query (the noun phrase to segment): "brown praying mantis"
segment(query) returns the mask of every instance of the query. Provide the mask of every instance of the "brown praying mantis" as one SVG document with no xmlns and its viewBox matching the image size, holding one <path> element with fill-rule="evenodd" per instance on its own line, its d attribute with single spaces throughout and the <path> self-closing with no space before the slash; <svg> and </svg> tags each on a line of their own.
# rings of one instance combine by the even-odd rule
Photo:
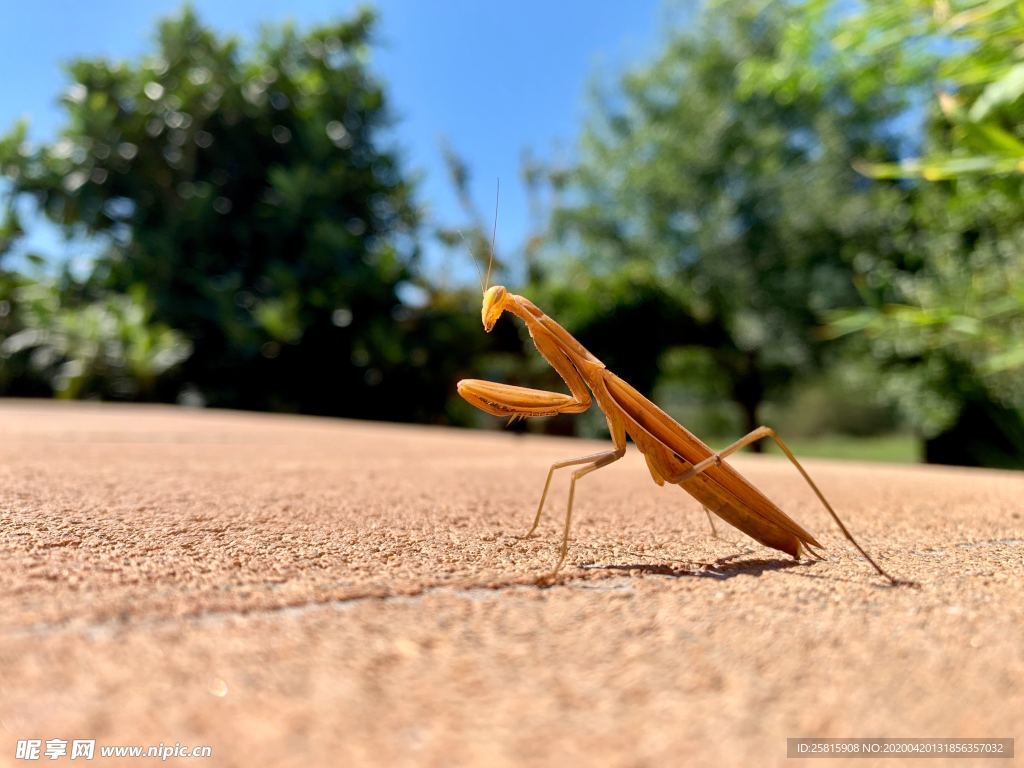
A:
<svg viewBox="0 0 1024 768">
<path fill-rule="evenodd" d="M 790 449 L 770 427 L 761 426 L 719 452 L 714 451 L 620 377 L 611 372 L 572 335 L 530 301 L 499 286 L 484 286 L 481 316 L 484 329 L 488 333 L 505 311 L 523 320 L 536 347 L 567 385 L 571 394 L 545 391 L 474 379 L 461 380 L 457 385 L 458 393 L 472 405 L 492 415 L 519 418 L 550 416 L 561 413 L 583 413 L 595 400 L 607 419 L 613 449 L 559 462 L 551 465 L 528 537 L 538 528 L 553 474 L 559 468 L 579 466 L 572 474 L 559 558 L 550 578 L 559 572 L 567 556 L 576 482 L 581 478 L 624 457 L 628 435 L 643 455 L 655 484 L 676 484 L 702 504 L 710 522 L 713 513 L 763 545 L 785 552 L 797 560 L 805 553 L 820 560 L 820 543 L 727 462 L 726 457 L 760 440 L 772 438 L 806 481 L 847 538 L 880 575 L 894 585 L 905 584 L 886 573 L 859 544 Z"/>
</svg>

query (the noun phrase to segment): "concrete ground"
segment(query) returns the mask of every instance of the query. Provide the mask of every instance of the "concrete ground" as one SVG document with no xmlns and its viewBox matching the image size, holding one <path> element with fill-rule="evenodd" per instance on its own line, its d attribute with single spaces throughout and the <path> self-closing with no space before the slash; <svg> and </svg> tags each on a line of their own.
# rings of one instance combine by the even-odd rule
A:
<svg viewBox="0 0 1024 768">
<path fill-rule="evenodd" d="M 554 562 L 567 478 L 556 480 L 541 537 L 521 543 L 549 464 L 602 447 L 576 441 L 344 421 L 151 407 L 0 401 L 0 765 L 29 765 L 15 758 L 18 739 L 95 739 L 98 745 L 211 745 L 213 759 L 169 760 L 169 764 L 234 766 L 795 765 L 786 759 L 786 737 L 1018 737 L 1024 734 L 1024 473 L 808 461 L 809 470 L 869 551 L 896 575 L 920 582 L 920 588 L 888 588 L 843 540 L 794 470 L 781 459 L 740 456 L 731 462 L 827 545 L 827 562 L 800 565 L 731 531 L 713 539 L 699 506 L 677 488 L 656 488 L 637 453 L 580 481 L 573 544 L 562 581 L 547 589 L 533 584 Z M 147 765 L 159 759 L 105 760 L 97 756 L 92 765 Z"/>
</svg>

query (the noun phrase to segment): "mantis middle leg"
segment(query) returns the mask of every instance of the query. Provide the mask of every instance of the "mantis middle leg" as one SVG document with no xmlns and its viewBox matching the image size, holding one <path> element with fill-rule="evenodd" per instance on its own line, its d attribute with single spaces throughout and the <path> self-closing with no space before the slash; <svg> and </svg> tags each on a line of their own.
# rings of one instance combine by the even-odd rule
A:
<svg viewBox="0 0 1024 768">
<path fill-rule="evenodd" d="M 548 472 L 533 524 L 527 533 L 520 538 L 529 538 L 536 530 L 540 522 L 545 501 L 547 496 L 554 471 L 561 468 L 582 464 L 594 463 L 613 455 L 621 458 L 622 452 L 615 450 L 610 450 L 563 461 L 552 464 Z"/>
<path fill-rule="evenodd" d="M 711 528 L 712 534 L 715 538 L 718 538 L 717 530 L 712 517 L 710 510 L 704 505 L 703 510 L 705 511 L 709 524 Z"/>
<path fill-rule="evenodd" d="M 622 458 L 625 452 L 625 448 L 608 451 L 586 466 L 573 472 L 570 485 L 564 529 L 559 559 L 555 567 L 547 578 L 553 578 L 558 572 L 566 559 L 568 548 L 568 540 L 572 517 L 572 511 L 576 481 L 587 474 L 610 464 Z"/>
</svg>

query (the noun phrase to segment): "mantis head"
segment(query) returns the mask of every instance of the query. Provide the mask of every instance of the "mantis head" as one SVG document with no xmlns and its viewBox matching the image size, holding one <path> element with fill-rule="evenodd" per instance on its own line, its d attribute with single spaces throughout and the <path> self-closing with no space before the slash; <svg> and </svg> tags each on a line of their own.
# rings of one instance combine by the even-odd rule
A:
<svg viewBox="0 0 1024 768">
<path fill-rule="evenodd" d="M 482 321 L 485 332 L 489 333 L 500 316 L 505 309 L 506 301 L 509 294 L 504 286 L 496 285 L 487 289 L 483 295 L 481 314 Z"/>
</svg>

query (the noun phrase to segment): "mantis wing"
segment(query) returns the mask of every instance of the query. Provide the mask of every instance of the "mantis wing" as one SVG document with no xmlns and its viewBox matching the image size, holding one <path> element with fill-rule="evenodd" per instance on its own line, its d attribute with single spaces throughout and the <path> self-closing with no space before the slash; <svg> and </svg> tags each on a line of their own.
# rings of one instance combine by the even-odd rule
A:
<svg viewBox="0 0 1024 768">
<path fill-rule="evenodd" d="M 811 535 L 729 465 L 724 462 L 686 480 L 679 485 L 722 519 L 761 543 L 799 558 L 802 548 L 822 546 Z M 711 449 L 652 402 L 615 374 L 605 371 L 603 379 L 605 397 L 600 398 L 610 421 L 614 419 L 624 421 L 623 427 L 646 458 L 655 481 L 671 481 L 699 462 L 714 455 Z"/>
</svg>

